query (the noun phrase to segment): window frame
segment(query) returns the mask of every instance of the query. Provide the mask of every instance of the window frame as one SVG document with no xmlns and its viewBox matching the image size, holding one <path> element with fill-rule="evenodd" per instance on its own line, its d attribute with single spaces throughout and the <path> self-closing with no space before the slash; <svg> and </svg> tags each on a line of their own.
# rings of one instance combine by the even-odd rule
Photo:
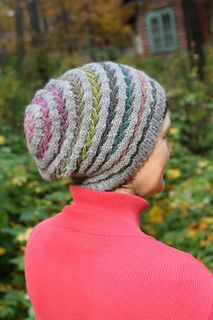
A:
<svg viewBox="0 0 213 320">
<path fill-rule="evenodd" d="M 166 8 L 158 9 L 147 13 L 146 16 L 146 24 L 148 28 L 148 33 L 151 51 L 154 53 L 164 52 L 171 51 L 177 48 L 178 47 L 177 40 L 176 26 L 174 13 L 174 9 L 172 7 L 168 7 Z M 165 14 L 169 14 L 171 23 L 171 33 L 173 41 L 173 44 L 169 45 L 166 45 L 165 40 L 165 34 L 163 30 L 163 26 L 162 17 Z M 154 34 L 152 31 L 152 20 L 153 18 L 157 18 L 158 23 L 160 27 L 159 28 L 160 37 L 161 43 L 161 47 L 157 49 L 155 43 L 154 38 Z"/>
</svg>

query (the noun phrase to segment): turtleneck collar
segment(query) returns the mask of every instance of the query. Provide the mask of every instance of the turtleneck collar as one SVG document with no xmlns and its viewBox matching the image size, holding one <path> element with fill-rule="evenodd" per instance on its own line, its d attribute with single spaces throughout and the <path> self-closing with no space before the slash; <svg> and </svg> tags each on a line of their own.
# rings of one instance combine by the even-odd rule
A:
<svg viewBox="0 0 213 320">
<path fill-rule="evenodd" d="M 140 217 L 149 205 L 149 202 L 145 199 L 136 195 L 121 193 L 110 191 L 98 191 L 75 185 L 70 185 L 69 187 L 72 197 L 72 201 L 71 205 L 67 205 L 63 208 L 62 213 L 64 223 L 64 227 L 83 232 L 110 235 L 142 235 L 142 231 L 140 228 Z"/>
</svg>

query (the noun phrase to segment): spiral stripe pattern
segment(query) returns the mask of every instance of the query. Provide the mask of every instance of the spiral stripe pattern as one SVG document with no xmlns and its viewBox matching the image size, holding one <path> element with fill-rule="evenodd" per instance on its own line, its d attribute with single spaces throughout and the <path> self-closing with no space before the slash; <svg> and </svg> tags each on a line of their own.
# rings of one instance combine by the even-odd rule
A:
<svg viewBox="0 0 213 320">
<path fill-rule="evenodd" d="M 41 89 L 36 92 L 31 102 L 25 109 L 23 127 L 26 139 L 26 144 L 28 151 L 35 161 L 39 172 L 43 179 L 48 181 L 56 179 L 72 179 L 74 184 L 96 190 L 109 191 L 128 181 L 137 170 L 148 158 L 155 146 L 167 110 L 166 95 L 162 86 L 144 72 L 129 66 L 109 61 L 90 63 L 67 71 L 57 79 L 52 79 Z"/>
</svg>

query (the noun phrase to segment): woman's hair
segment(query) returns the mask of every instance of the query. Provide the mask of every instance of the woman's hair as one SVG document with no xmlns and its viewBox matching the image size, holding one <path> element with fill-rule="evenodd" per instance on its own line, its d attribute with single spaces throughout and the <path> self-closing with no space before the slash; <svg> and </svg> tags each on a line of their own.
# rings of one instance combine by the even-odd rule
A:
<svg viewBox="0 0 213 320">
<path fill-rule="evenodd" d="M 28 150 L 34 159 L 42 178 L 48 181 L 56 179 L 73 179 L 76 184 L 92 189 L 103 190 L 111 190 L 129 178 L 141 164 L 145 162 L 155 146 L 161 126 L 167 111 L 166 95 L 162 86 L 144 72 L 129 66 L 108 61 L 96 63 L 90 63 L 67 71 L 57 79 L 51 79 L 44 88 L 37 91 L 31 102 L 25 109 L 24 128 Z"/>
</svg>

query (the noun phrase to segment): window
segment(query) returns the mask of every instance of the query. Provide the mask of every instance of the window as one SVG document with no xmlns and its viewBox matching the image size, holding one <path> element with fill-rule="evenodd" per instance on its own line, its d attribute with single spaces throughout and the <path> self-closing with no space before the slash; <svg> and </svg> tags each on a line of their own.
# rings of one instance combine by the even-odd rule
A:
<svg viewBox="0 0 213 320">
<path fill-rule="evenodd" d="M 173 50 L 178 47 L 177 46 L 176 28 L 175 24 L 174 13 L 172 8 L 166 8 L 154 11 L 153 11 L 147 14 L 146 16 L 146 20 L 148 31 L 151 49 L 152 52 L 160 52 Z"/>
</svg>

